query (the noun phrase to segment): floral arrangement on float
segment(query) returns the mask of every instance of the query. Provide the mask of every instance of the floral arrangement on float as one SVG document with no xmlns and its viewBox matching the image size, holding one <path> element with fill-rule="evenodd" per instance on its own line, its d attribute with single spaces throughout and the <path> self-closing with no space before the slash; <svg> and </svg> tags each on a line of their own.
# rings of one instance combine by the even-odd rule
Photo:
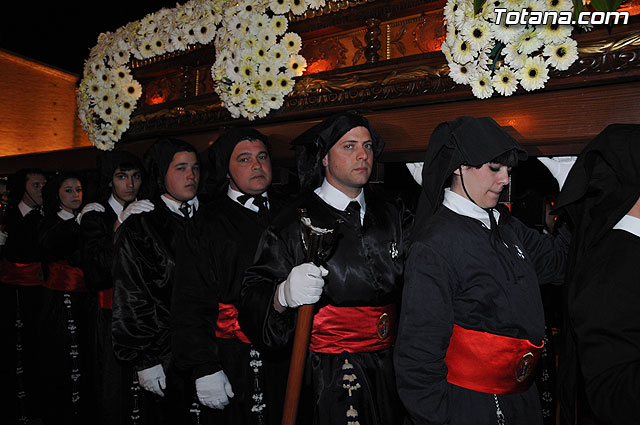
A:
<svg viewBox="0 0 640 425">
<path fill-rule="evenodd" d="M 577 42 L 571 38 L 572 25 L 553 25 L 550 20 L 545 24 L 526 24 L 508 25 L 503 15 L 498 23 L 496 9 L 504 9 L 515 12 L 525 9 L 539 11 L 573 11 L 573 2 L 569 0 L 499 0 L 479 3 L 472 0 L 448 0 L 444 12 L 447 29 L 447 36 L 441 47 L 449 65 L 451 78 L 457 83 L 471 86 L 474 96 L 481 99 L 489 98 L 496 92 L 504 96 L 511 96 L 519 86 L 528 91 L 543 88 L 549 77 L 548 73 L 550 67 L 560 70 L 567 70 L 578 57 Z"/>
<path fill-rule="evenodd" d="M 173 52 L 186 51 L 190 46 L 214 42 L 216 58 L 211 71 L 216 92 L 220 97 L 223 105 L 234 118 L 244 117 L 250 120 L 265 116 L 272 110 L 280 108 L 284 102 L 284 97 L 292 91 L 295 77 L 302 75 L 306 67 L 306 61 L 299 53 L 302 42 L 299 34 L 287 32 L 288 24 L 287 14 L 302 15 L 310 8 L 317 9 L 325 6 L 325 0 L 192 0 L 170 9 L 165 8 L 126 25 L 113 32 L 100 34 L 97 45 L 92 48 L 84 67 L 83 78 L 79 86 L 77 100 L 80 121 L 92 144 L 102 150 L 111 150 L 129 127 L 131 115 L 142 92 L 142 86 L 133 78 L 128 65 L 132 57 L 142 60 Z"/>
</svg>

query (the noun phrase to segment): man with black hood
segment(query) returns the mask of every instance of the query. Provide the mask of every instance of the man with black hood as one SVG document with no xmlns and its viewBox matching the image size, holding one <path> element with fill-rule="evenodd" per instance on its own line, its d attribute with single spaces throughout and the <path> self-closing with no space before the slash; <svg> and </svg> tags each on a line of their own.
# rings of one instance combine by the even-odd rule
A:
<svg viewBox="0 0 640 425">
<path fill-rule="evenodd" d="M 136 201 L 142 181 L 143 168 L 140 160 L 133 154 L 123 150 L 115 150 L 98 156 L 98 186 L 100 202 L 88 203 L 76 218 L 82 230 L 82 261 L 85 283 L 88 289 L 97 295 L 97 305 L 95 329 L 96 339 L 95 356 L 98 405 L 97 419 L 104 424 L 125 424 L 132 413 L 133 403 L 131 390 L 134 377 L 133 370 L 120 364 L 116 359 L 113 351 L 111 333 L 113 282 L 111 271 L 114 253 L 114 242 L 115 230 L 130 214 L 153 210 L 153 204 L 147 200 Z"/>
<path fill-rule="evenodd" d="M 199 241 L 196 226 L 199 204 L 197 193 L 200 176 L 200 169 L 197 152 L 193 146 L 179 139 L 159 139 L 144 154 L 144 164 L 148 177 L 148 195 L 154 206 L 154 210 L 129 217 L 118 230 L 112 273 L 114 282 L 112 327 L 114 352 L 117 358 L 136 370 L 140 385 L 146 391 L 142 393 L 148 403 L 141 413 L 148 421 L 168 424 L 187 423 L 193 392 L 189 378 L 185 373 L 189 366 L 182 363 L 183 352 L 189 351 L 206 357 L 217 354 L 206 351 L 207 343 L 191 337 L 189 333 L 173 331 L 182 328 L 191 317 L 191 311 L 202 307 L 202 302 L 192 304 L 193 300 L 204 300 L 216 296 L 205 292 L 209 288 L 201 282 L 210 280 L 198 245 Z M 214 334 L 215 312 L 209 328 Z"/>
<path fill-rule="evenodd" d="M 249 341 L 239 324 L 237 307 L 240 302 L 240 289 L 245 270 L 253 263 L 256 248 L 261 235 L 284 200 L 269 190 L 272 179 L 270 147 L 266 136 L 252 128 L 231 128 L 224 131 L 209 149 L 209 159 L 211 164 L 209 186 L 213 199 L 202 211 L 201 232 L 203 239 L 207 241 L 210 265 L 217 290 L 218 314 L 216 326 L 216 339 L 209 342 L 216 344 L 220 358 L 206 359 L 208 363 L 222 368 L 229 379 L 235 395 L 226 406 L 217 406 L 225 400 L 213 400 L 199 393 L 201 403 L 212 408 L 225 407 L 212 414 L 216 423 L 235 424 L 279 424 L 286 380 L 286 369 L 281 364 L 287 361 L 286 355 L 278 357 L 276 353 L 267 353 L 266 357 Z M 196 386 L 200 384 L 200 376 L 196 376 Z"/>
<path fill-rule="evenodd" d="M 0 352 L 4 353 L 5 360 L 1 362 L 0 376 L 4 377 L 0 386 L 0 398 L 6 403 L 7 409 L 0 409 L 0 423 L 15 423 L 19 420 L 25 421 L 40 416 L 41 406 L 41 392 L 39 383 L 38 340 L 41 307 L 43 275 L 41 262 L 42 256 L 37 241 L 39 228 L 43 220 L 43 197 L 42 190 L 46 182 L 46 177 L 43 171 L 38 169 L 24 169 L 9 177 L 9 205 L 2 219 L 4 233 L 0 231 L 2 254 L 0 265 L 0 329 L 1 339 Z"/>
<path fill-rule="evenodd" d="M 538 284 L 556 281 L 563 276 L 568 240 L 565 233 L 555 239 L 550 235 L 542 235 L 496 209 L 502 189 L 509 184 L 511 167 L 527 157 L 526 152 L 491 118 L 462 117 L 437 126 L 430 139 L 422 172 L 422 190 L 415 223 L 416 229 L 408 255 L 395 360 L 398 390 L 413 424 L 543 424 L 537 389 L 531 384 L 533 371 L 543 344 L 544 330 L 543 309 Z"/>
<path fill-rule="evenodd" d="M 562 332 L 563 346 L 559 374 L 561 385 L 561 409 L 564 424 L 573 424 L 576 410 L 583 421 L 591 410 L 599 424 L 636 425 L 640 420 L 640 322 L 639 318 L 640 290 L 638 267 L 640 263 L 640 124 L 612 124 L 606 128 L 582 150 L 557 200 L 555 211 L 567 213 L 573 230 L 565 290 L 566 300 L 565 325 Z M 588 406 L 581 403 L 576 407 L 576 396 L 584 389 Z M 578 390 L 578 382 L 582 382 L 584 387 Z"/>
<path fill-rule="evenodd" d="M 313 414 L 312 418 L 301 418 L 299 423 L 336 424 L 350 421 L 376 425 L 402 423 L 402 408 L 395 389 L 392 354 L 396 325 L 396 304 L 399 299 L 402 278 L 406 226 L 410 219 L 399 202 L 392 201 L 367 187 L 375 158 L 382 152 L 384 142 L 363 116 L 351 113 L 333 115 L 311 128 L 294 140 L 298 172 L 304 192 L 281 212 L 261 238 L 254 265 L 248 269 L 243 282 L 239 320 L 250 339 L 270 347 L 284 347 L 292 341 L 299 305 L 316 304 L 307 359 L 308 390 L 312 399 L 302 400 L 301 414 Z M 329 255 L 316 264 L 305 261 L 306 228 L 301 222 L 301 214 L 314 226 L 326 229 L 335 228 L 335 242 Z"/>
</svg>

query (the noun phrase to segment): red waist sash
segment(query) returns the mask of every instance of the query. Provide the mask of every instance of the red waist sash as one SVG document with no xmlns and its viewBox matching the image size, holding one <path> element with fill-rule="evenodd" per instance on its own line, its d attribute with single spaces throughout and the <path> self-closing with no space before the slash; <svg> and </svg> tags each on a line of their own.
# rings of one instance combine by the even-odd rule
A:
<svg viewBox="0 0 640 425">
<path fill-rule="evenodd" d="M 396 317 L 396 309 L 394 303 L 382 306 L 339 307 L 328 305 L 321 308 L 314 316 L 309 348 L 313 351 L 325 353 L 340 353 L 344 351 L 353 353 L 377 351 L 390 347 L 395 341 L 397 324 Z"/>
<path fill-rule="evenodd" d="M 99 308 L 104 309 L 112 309 L 113 289 L 114 288 L 111 288 L 107 289 L 98 291 L 98 300 Z"/>
<path fill-rule="evenodd" d="M 235 306 L 231 304 L 218 303 L 219 310 L 218 319 L 216 325 L 216 337 L 227 339 L 237 339 L 242 342 L 249 344 L 252 343 L 242 331 L 238 322 L 238 312 Z"/>
<path fill-rule="evenodd" d="M 6 284 L 26 286 L 37 286 L 42 284 L 43 282 L 41 263 L 14 263 L 3 259 L 0 263 L 0 282 Z"/>
<path fill-rule="evenodd" d="M 452 384 L 479 392 L 494 394 L 511 394 L 525 392 L 530 385 L 544 342 L 540 346 L 536 346 L 526 339 L 520 339 L 502 336 L 484 332 L 469 330 L 454 324 L 453 331 L 445 358 L 445 362 L 448 368 L 447 381 Z"/>
<path fill-rule="evenodd" d="M 48 278 L 42 285 L 53 290 L 68 292 L 86 292 L 86 288 L 84 282 L 84 278 L 82 269 L 72 266 L 65 260 L 53 262 L 48 264 Z"/>
</svg>

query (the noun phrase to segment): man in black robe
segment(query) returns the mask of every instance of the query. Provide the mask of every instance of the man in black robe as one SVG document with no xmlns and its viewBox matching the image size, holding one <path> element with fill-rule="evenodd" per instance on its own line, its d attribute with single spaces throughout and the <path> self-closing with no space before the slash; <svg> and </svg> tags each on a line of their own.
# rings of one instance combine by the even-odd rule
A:
<svg viewBox="0 0 640 425">
<path fill-rule="evenodd" d="M 77 218 L 82 230 L 82 262 L 86 288 L 97 295 L 97 305 L 95 329 L 96 337 L 95 357 L 98 406 L 97 419 L 103 424 L 126 424 L 133 413 L 133 395 L 131 390 L 135 374 L 131 368 L 123 367 L 116 359 L 113 351 L 111 333 L 113 282 L 111 274 L 115 231 L 120 224 L 132 211 L 141 212 L 153 209 L 153 205 L 147 200 L 135 201 L 142 182 L 142 164 L 136 156 L 122 149 L 102 154 L 98 159 L 100 202 L 87 204 Z"/>
<path fill-rule="evenodd" d="M 280 207 L 283 197 L 268 190 L 272 180 L 270 149 L 266 136 L 252 128 L 233 128 L 225 131 L 208 150 L 211 165 L 209 185 L 214 198 L 203 210 L 201 224 L 203 237 L 207 243 L 211 266 L 218 294 L 218 314 L 215 343 L 220 357 L 208 359 L 208 363 L 220 365 L 231 382 L 234 396 L 224 409 L 210 412 L 214 423 L 237 424 L 279 424 L 281 413 L 286 375 L 287 354 L 260 351 L 251 344 L 239 325 L 237 307 L 240 301 L 240 289 L 245 270 L 252 264 L 259 239 L 272 217 Z M 216 407 L 205 399 L 200 400 L 209 407 Z M 197 386 L 201 376 L 195 376 Z"/>
<path fill-rule="evenodd" d="M 406 225 L 409 218 L 402 205 L 366 187 L 375 159 L 383 150 L 383 142 L 364 117 L 352 113 L 332 116 L 305 132 L 294 141 L 298 171 L 302 187 L 307 190 L 281 212 L 261 238 L 254 265 L 248 269 L 243 282 L 240 310 L 240 323 L 250 339 L 270 347 L 282 347 L 292 341 L 299 305 L 316 304 L 307 361 L 309 399 L 302 398 L 300 423 L 336 424 L 350 421 L 377 425 L 402 423 L 403 411 L 396 392 L 392 360 L 392 351 L 396 326 L 396 307 L 401 289 Z M 305 261 L 305 227 L 301 222 L 301 208 L 313 226 L 327 229 L 335 227 L 335 243 L 330 254 L 317 265 Z"/>
<path fill-rule="evenodd" d="M 568 238 L 564 231 L 556 239 L 528 228 L 515 218 L 496 210 L 500 193 L 509 182 L 509 168 L 526 158 L 526 152 L 491 118 L 460 117 L 456 120 L 439 124 L 431 136 L 423 166 L 422 191 L 415 222 L 416 230 L 408 255 L 395 360 L 398 389 L 412 424 L 480 425 L 499 424 L 542 424 L 542 416 L 538 393 L 531 379 L 544 337 L 544 317 L 538 284 L 553 282 L 563 277 Z"/>
<path fill-rule="evenodd" d="M 195 313 L 209 305 L 201 301 L 216 297 L 208 292 L 209 287 L 202 284 L 207 273 L 198 243 L 199 238 L 195 230 L 199 204 L 197 193 L 200 176 L 198 156 L 194 147 L 183 141 L 175 139 L 160 139 L 147 150 L 143 159 L 149 185 L 148 194 L 154 205 L 154 210 L 129 217 L 118 230 L 112 272 L 114 283 L 112 332 L 114 351 L 117 358 L 135 369 L 144 395 L 156 408 L 145 408 L 142 414 L 146 421 L 170 424 L 188 423 L 193 391 L 185 372 L 191 365 L 183 363 L 184 352 L 189 352 L 189 358 L 211 357 L 218 354 L 207 351 L 207 342 L 192 338 L 188 332 L 173 332 L 184 327 Z M 208 326 L 210 338 L 214 338 L 215 311 Z M 220 389 L 224 392 L 226 379 L 221 379 Z"/>
<path fill-rule="evenodd" d="M 2 379 L 0 396 L 7 409 L 0 409 L 0 423 L 13 423 L 19 420 L 28 420 L 40 416 L 40 404 L 38 352 L 39 315 L 41 310 L 42 282 L 41 253 L 37 244 L 38 231 L 43 219 L 42 206 L 43 202 L 42 189 L 46 181 L 44 173 L 37 169 L 24 169 L 11 176 L 9 183 L 10 195 L 10 203 L 3 218 L 4 231 L 7 236 L 2 252 L 2 259 L 0 263 L 0 331 L 2 344 L 0 350 L 8 360 L 0 362 Z"/>
<path fill-rule="evenodd" d="M 611 124 L 584 148 L 571 171 L 556 203 L 556 211 L 566 211 L 574 228 L 565 288 L 566 300 L 565 325 L 562 331 L 564 341 L 559 373 L 561 388 L 561 409 L 564 424 L 574 423 L 574 412 L 578 412 L 581 422 L 592 413 L 591 420 L 596 419 L 598 423 L 616 425 L 637 424 L 640 420 L 640 302 L 640 281 L 638 270 L 640 262 L 640 125 L 626 124 Z M 574 403 L 584 401 L 583 390 L 588 403 Z"/>
</svg>

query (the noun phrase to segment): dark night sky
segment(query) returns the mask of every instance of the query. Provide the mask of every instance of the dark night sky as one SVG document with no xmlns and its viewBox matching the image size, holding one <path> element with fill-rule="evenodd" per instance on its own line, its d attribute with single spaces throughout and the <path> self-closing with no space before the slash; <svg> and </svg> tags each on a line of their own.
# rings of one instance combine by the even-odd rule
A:
<svg viewBox="0 0 640 425">
<path fill-rule="evenodd" d="M 129 22 L 141 19 L 147 14 L 165 7 L 175 7 L 177 0 L 167 1 L 114 0 L 107 2 L 31 2 L 23 0 L 16 0 L 5 6 L 0 21 L 0 48 L 78 75 L 82 74 L 84 60 L 88 57 L 89 51 L 96 43 L 98 35 L 102 32 L 113 31 Z"/>
</svg>

